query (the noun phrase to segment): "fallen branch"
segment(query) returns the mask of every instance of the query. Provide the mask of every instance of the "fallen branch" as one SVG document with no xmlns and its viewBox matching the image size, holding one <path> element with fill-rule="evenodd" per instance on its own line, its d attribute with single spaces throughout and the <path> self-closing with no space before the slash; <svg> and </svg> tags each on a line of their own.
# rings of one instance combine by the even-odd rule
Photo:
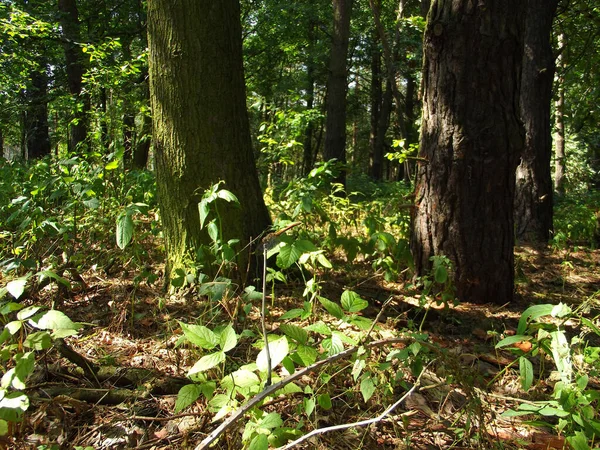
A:
<svg viewBox="0 0 600 450">
<path fill-rule="evenodd" d="M 422 376 L 433 361 L 431 361 L 421 372 L 414 384 L 404 395 L 377 417 L 356 422 L 332 426 L 314 430 L 279 449 L 283 450 L 287 450 L 314 436 L 329 432 L 368 425 L 379 422 L 392 413 L 394 409 L 410 396 L 419 385 Z"/>
<path fill-rule="evenodd" d="M 278 382 L 267 387 L 239 408 L 206 437 L 202 442 L 195 447 L 195 450 L 202 450 L 206 449 L 222 434 L 234 424 L 251 409 L 263 400 L 276 392 L 295 380 L 324 366 L 352 355 L 358 351 L 360 347 L 371 348 L 377 348 L 389 344 L 410 342 L 411 338 L 391 338 L 367 343 L 362 346 L 353 347 L 297 371 L 288 377 Z"/>
</svg>

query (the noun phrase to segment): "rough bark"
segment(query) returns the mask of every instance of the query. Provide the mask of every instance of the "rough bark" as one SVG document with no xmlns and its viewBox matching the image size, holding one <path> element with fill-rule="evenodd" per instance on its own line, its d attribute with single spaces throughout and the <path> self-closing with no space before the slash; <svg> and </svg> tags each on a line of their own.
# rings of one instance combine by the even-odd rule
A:
<svg viewBox="0 0 600 450">
<path fill-rule="evenodd" d="M 347 87 L 347 60 L 349 40 L 352 0 L 333 0 L 334 24 L 330 56 L 328 82 L 327 80 L 326 119 L 326 130 L 324 152 L 324 159 L 328 161 L 334 159 L 343 164 L 346 162 L 346 111 L 347 103 L 346 99 Z M 345 185 L 345 173 L 343 169 L 336 181 Z"/>
<path fill-rule="evenodd" d="M 431 256 L 446 255 L 454 263 L 453 280 L 460 301 L 503 303 L 512 301 L 514 292 L 514 236 L 513 203 L 515 184 L 515 172 L 523 145 L 524 134 L 519 118 L 519 99 L 522 56 L 523 16 L 523 1 L 513 0 L 472 2 L 468 0 L 433 0 L 430 10 L 424 40 L 423 95 L 423 114 L 419 156 L 421 160 L 417 170 L 416 203 L 411 243 L 417 275 L 426 275 L 431 269 Z"/>
<path fill-rule="evenodd" d="M 559 54 L 556 63 L 558 68 L 557 85 L 557 97 L 555 105 L 555 125 L 556 129 L 555 138 L 555 174 L 554 187 L 557 193 L 562 194 L 566 191 L 564 186 L 566 166 L 565 139 L 565 121 L 564 114 L 565 104 L 564 73 L 566 65 L 564 59 L 564 53 L 563 48 L 565 44 L 565 37 L 561 33 L 558 38 L 559 48 Z"/>
<path fill-rule="evenodd" d="M 47 75 L 45 71 L 45 65 L 43 65 L 41 70 L 34 70 L 31 74 L 31 85 L 27 90 L 27 109 L 25 117 L 25 124 L 27 155 L 28 159 L 40 158 L 50 154 L 51 150 L 48 121 L 48 103 L 47 92 L 48 82 Z"/>
<path fill-rule="evenodd" d="M 262 233 L 271 223 L 260 189 L 251 142 L 245 95 L 239 2 L 235 0 L 208 1 L 186 0 L 175 2 L 168 0 L 149 0 L 148 5 L 148 29 L 150 84 L 157 186 L 167 254 L 166 277 L 169 278 L 172 271 L 196 260 L 196 252 L 201 244 L 207 242 L 206 231 L 200 229 L 198 203 L 204 190 L 223 179 L 224 187 L 236 195 L 242 206 L 238 208 L 223 202 L 218 205 L 224 240 L 240 239 L 238 261 L 239 275 L 236 281 L 241 281 L 247 265 L 251 260 L 247 244 Z"/>
<path fill-rule="evenodd" d="M 90 108 L 90 101 L 87 95 L 82 94 L 84 68 L 83 61 L 83 52 L 79 45 L 81 41 L 80 30 L 79 15 L 76 0 L 58 0 L 58 7 L 60 14 L 60 23 L 63 35 L 63 46 L 65 53 L 67 79 L 69 91 L 77 103 L 81 103 L 82 107 L 76 107 L 73 113 L 73 117 L 69 129 L 68 147 L 69 151 L 74 151 L 87 139 L 87 113 Z"/>
<path fill-rule="evenodd" d="M 525 130 L 525 144 L 516 175 L 515 206 L 515 228 L 516 238 L 520 243 L 541 244 L 548 242 L 552 229 L 553 210 L 551 168 L 552 145 L 551 116 L 552 89 L 554 74 L 554 60 L 550 39 L 553 19 L 558 0 L 528 0 L 527 4 L 520 100 L 521 117 Z"/>
</svg>

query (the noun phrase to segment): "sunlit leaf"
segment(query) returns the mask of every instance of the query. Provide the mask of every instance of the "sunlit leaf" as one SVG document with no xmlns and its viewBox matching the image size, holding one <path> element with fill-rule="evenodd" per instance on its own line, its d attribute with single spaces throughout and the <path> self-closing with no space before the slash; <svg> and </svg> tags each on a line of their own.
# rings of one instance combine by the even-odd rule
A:
<svg viewBox="0 0 600 450">
<path fill-rule="evenodd" d="M 200 396 L 202 392 L 200 385 L 196 384 L 189 384 L 182 387 L 178 392 L 174 410 L 175 415 L 180 412 L 195 402 Z"/>
</svg>

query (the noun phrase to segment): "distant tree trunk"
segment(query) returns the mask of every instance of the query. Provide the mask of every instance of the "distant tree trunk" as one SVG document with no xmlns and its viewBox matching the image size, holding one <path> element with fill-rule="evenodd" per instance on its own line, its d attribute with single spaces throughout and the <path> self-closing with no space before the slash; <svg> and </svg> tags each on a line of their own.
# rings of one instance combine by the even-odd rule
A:
<svg viewBox="0 0 600 450">
<path fill-rule="evenodd" d="M 379 40 L 378 33 L 375 31 L 372 38 L 371 61 L 371 75 L 370 98 L 370 173 L 372 178 L 376 180 L 380 180 L 382 175 L 381 169 L 381 165 L 376 165 L 376 156 L 377 150 L 376 146 L 378 134 L 378 128 L 381 108 L 383 95 L 382 90 L 381 51 L 379 47 Z"/>
<path fill-rule="evenodd" d="M 81 107 L 77 107 L 73 114 L 73 118 L 70 125 L 69 132 L 68 147 L 69 151 L 75 151 L 81 143 L 85 141 L 87 137 L 87 113 L 90 108 L 90 103 L 89 96 L 82 93 L 84 68 L 82 50 L 79 45 L 81 41 L 80 30 L 79 15 L 76 0 L 58 0 L 58 7 L 60 14 L 60 23 L 63 34 L 63 45 L 65 53 L 67 79 L 69 91 L 74 98 L 76 102 L 80 103 Z"/>
<path fill-rule="evenodd" d="M 558 75 L 556 83 L 557 87 L 557 99 L 555 105 L 555 125 L 556 129 L 555 140 L 555 174 L 554 187 L 557 193 L 562 194 L 565 192 L 565 178 L 566 164 L 565 141 L 565 130 L 564 107 L 565 102 L 564 73 L 566 66 L 564 56 L 565 36 L 561 33 L 558 38 L 559 53 L 557 59 Z"/>
<path fill-rule="evenodd" d="M 133 168 L 140 170 L 147 167 L 150 148 L 152 141 L 152 118 L 148 113 L 144 113 L 142 119 L 142 125 L 139 137 L 137 140 L 133 155 Z"/>
<path fill-rule="evenodd" d="M 334 159 L 341 163 L 346 163 L 346 110 L 347 102 L 346 98 L 347 86 L 347 60 L 349 40 L 352 0 L 333 0 L 334 25 L 331 48 L 327 86 L 327 106 L 326 129 L 324 153 L 324 159 L 328 161 Z M 346 176 L 344 169 L 335 181 L 341 183 L 345 186 Z"/>
<path fill-rule="evenodd" d="M 389 126 L 393 103 L 393 89 L 389 80 L 386 80 L 386 88 L 383 97 L 380 111 L 378 119 L 377 130 L 373 154 L 372 173 L 372 178 L 376 180 L 381 180 L 383 177 L 384 157 L 385 149 L 385 138 Z"/>
<path fill-rule="evenodd" d="M 225 187 L 238 197 L 241 208 L 222 201 L 218 206 L 224 241 L 239 239 L 237 263 L 239 271 L 236 281 L 243 283 L 247 267 L 254 260 L 247 245 L 269 227 L 270 219 L 260 189 L 252 147 L 246 105 L 243 65 L 239 0 L 222 0 L 209 2 L 193 0 L 148 0 L 148 31 L 150 84 L 158 197 L 166 245 L 167 261 L 165 273 L 168 280 L 175 269 L 184 267 L 187 261 L 194 263 L 201 245 L 209 242 L 206 230 L 200 230 L 198 204 L 204 191 L 223 179 Z M 206 267 L 207 271 L 214 272 L 215 268 Z"/>
<path fill-rule="evenodd" d="M 552 135 L 550 114 L 552 98 L 552 88 L 554 76 L 554 59 L 550 40 L 553 19 L 558 0 L 528 0 L 527 5 L 521 85 L 521 96 L 520 103 L 521 117 L 525 130 L 525 145 L 516 174 L 515 207 L 515 229 L 517 241 L 524 243 L 548 243 L 553 226 L 552 222 L 553 214 L 553 189 L 551 175 Z"/>
<path fill-rule="evenodd" d="M 315 64 L 313 52 L 314 51 L 315 31 L 316 24 L 312 21 L 310 21 L 308 31 L 308 56 L 306 64 L 307 68 L 306 93 L 306 110 L 312 110 L 314 106 L 315 82 Z M 303 152 L 303 159 L 302 172 L 303 176 L 307 176 L 312 169 L 314 164 L 313 155 L 313 145 L 314 123 L 312 119 L 309 119 L 304 133 Z"/>
<path fill-rule="evenodd" d="M 47 98 L 47 88 L 48 82 L 45 64 L 41 69 L 32 71 L 31 76 L 31 86 L 27 90 L 27 109 L 25 117 L 25 124 L 27 155 L 27 159 L 34 159 L 43 157 L 50 154 L 51 148 L 49 134 Z"/>
<path fill-rule="evenodd" d="M 411 242 L 417 276 L 426 275 L 432 266 L 430 257 L 446 255 L 454 264 L 453 281 L 459 300 L 478 303 L 487 302 L 502 304 L 512 301 L 514 292 L 514 236 L 513 203 L 515 184 L 515 172 L 523 145 L 523 132 L 518 111 L 522 60 L 523 14 L 523 0 L 482 0 L 475 2 L 468 0 L 433 0 L 424 37 L 423 94 L 423 115 L 416 192 L 416 204 Z"/>
<path fill-rule="evenodd" d="M 408 149 L 413 144 L 418 143 L 419 138 L 415 115 L 416 104 L 415 100 L 416 92 L 416 80 L 414 75 L 411 73 L 405 77 L 406 81 L 405 111 L 406 123 L 406 127 L 405 148 Z M 410 185 L 412 182 L 412 174 L 414 173 L 415 161 L 410 159 L 404 162 L 402 172 L 404 181 Z"/>
</svg>

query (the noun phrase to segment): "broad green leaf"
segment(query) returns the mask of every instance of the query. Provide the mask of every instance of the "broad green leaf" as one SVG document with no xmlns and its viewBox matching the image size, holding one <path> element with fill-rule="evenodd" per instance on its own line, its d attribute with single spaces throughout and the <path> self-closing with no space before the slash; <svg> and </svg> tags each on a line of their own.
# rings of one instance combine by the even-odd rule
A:
<svg viewBox="0 0 600 450">
<path fill-rule="evenodd" d="M 573 450 L 590 450 L 590 445 L 589 447 L 587 436 L 581 431 L 576 431 L 574 436 L 568 436 L 566 439 L 567 442 Z"/>
<path fill-rule="evenodd" d="M 107 171 L 111 171 L 117 169 L 119 166 L 119 162 L 118 160 L 114 160 L 105 165 L 105 170 Z"/>
<path fill-rule="evenodd" d="M 5 436 L 8 432 L 9 431 L 8 424 L 5 420 L 1 419 L 0 420 L 0 436 Z"/>
<path fill-rule="evenodd" d="M 322 253 L 319 253 L 317 256 L 317 260 L 323 267 L 328 269 L 332 269 L 333 267 L 331 263 L 327 257 Z"/>
<path fill-rule="evenodd" d="M 116 242 L 118 247 L 122 250 L 129 244 L 133 236 L 134 226 L 133 217 L 129 214 L 122 214 L 117 218 L 116 225 Z"/>
<path fill-rule="evenodd" d="M 284 336 L 274 341 L 269 342 L 269 348 L 271 360 L 271 368 L 273 369 L 282 362 L 282 361 L 289 352 L 289 348 L 287 338 Z M 266 348 L 263 348 L 259 353 L 257 357 L 256 363 L 258 368 L 261 372 L 267 372 L 267 361 Z"/>
<path fill-rule="evenodd" d="M 250 443 L 248 450 L 268 450 L 269 445 L 267 436 L 264 434 L 256 434 Z"/>
<path fill-rule="evenodd" d="M 41 271 L 37 273 L 38 276 L 40 281 L 42 281 L 46 278 L 52 279 L 57 282 L 70 289 L 72 288 L 71 284 L 68 280 L 63 277 L 60 276 L 53 271 L 49 270 L 44 270 L 46 271 Z"/>
<path fill-rule="evenodd" d="M 316 361 L 318 356 L 318 352 L 315 348 L 303 345 L 299 345 L 296 351 L 298 356 L 302 362 L 304 366 L 308 366 L 314 364 Z"/>
<path fill-rule="evenodd" d="M 560 374 L 562 382 L 567 383 L 571 383 L 573 371 L 570 352 L 570 347 L 563 331 L 555 331 L 550 333 L 551 337 L 551 349 L 554 362 Z"/>
<path fill-rule="evenodd" d="M 253 372 L 249 370 L 245 369 L 239 369 L 225 376 L 221 381 L 221 386 L 227 389 L 234 388 L 232 387 L 248 388 L 260 385 L 260 380 L 258 376 Z"/>
<path fill-rule="evenodd" d="M 37 313 L 43 307 L 37 306 L 31 306 L 26 308 L 25 308 L 18 312 L 17 315 L 17 319 L 22 320 L 28 319 L 30 317 Z"/>
<path fill-rule="evenodd" d="M 498 342 L 495 346 L 495 348 L 500 348 L 518 343 L 519 342 L 531 340 L 532 338 L 531 336 L 521 335 L 512 335 L 514 336 L 509 336 L 505 338 Z"/>
<path fill-rule="evenodd" d="M 448 275 L 447 268 L 440 264 L 435 268 L 434 276 L 434 280 L 438 283 L 443 284 L 448 280 Z"/>
<path fill-rule="evenodd" d="M 316 403 L 314 399 L 315 398 L 305 398 L 304 401 L 304 411 L 307 416 L 310 416 L 314 410 Z"/>
<path fill-rule="evenodd" d="M 11 281 L 7 283 L 6 288 L 11 295 L 16 299 L 19 299 L 24 292 L 27 281 L 27 278 L 20 278 Z"/>
<path fill-rule="evenodd" d="M 331 330 L 324 322 L 320 321 L 319 321 L 315 323 L 304 327 L 305 330 L 311 331 L 324 335 L 329 336 L 332 334 Z"/>
<path fill-rule="evenodd" d="M 276 259 L 276 263 L 279 268 L 284 269 L 288 268 L 294 264 L 304 252 L 293 245 L 284 245 L 279 247 L 279 252 Z"/>
<path fill-rule="evenodd" d="M 360 358 L 355 360 L 352 371 L 351 373 L 355 382 L 356 382 L 363 370 L 366 366 L 366 363 L 364 359 Z"/>
<path fill-rule="evenodd" d="M 9 303 L 5 303 L 0 306 L 0 314 L 3 315 L 7 315 L 15 311 L 19 311 L 19 310 L 23 309 L 23 305 L 19 303 L 13 302 L 7 302 Z M 2 298 L 2 295 L 0 295 L 0 298 Z M 5 287 L 3 289 L 6 291 Z"/>
<path fill-rule="evenodd" d="M 531 386 L 533 382 L 533 367 L 531 362 L 526 357 L 522 356 L 519 358 L 520 376 L 522 388 L 526 393 Z"/>
<path fill-rule="evenodd" d="M 547 304 L 543 304 L 541 305 L 535 305 L 530 307 L 524 311 L 519 321 L 517 332 L 518 335 L 522 335 L 525 331 L 529 320 L 534 320 L 545 315 L 550 315 L 555 305 Z"/>
<path fill-rule="evenodd" d="M 90 209 L 96 209 L 100 207 L 100 203 L 98 199 L 99 198 L 94 197 L 89 199 L 83 200 L 83 202 L 84 206 Z"/>
<path fill-rule="evenodd" d="M 330 395 L 328 393 L 324 393 L 319 395 L 318 394 L 317 401 L 318 403 L 321 408 L 325 410 L 328 410 L 332 408 L 332 403 Z"/>
<path fill-rule="evenodd" d="M 328 351 L 329 356 L 332 356 L 341 352 L 344 350 L 343 343 L 337 334 L 332 334 L 331 338 L 324 339 L 322 343 L 324 349 Z"/>
<path fill-rule="evenodd" d="M 304 310 L 302 309 L 297 308 L 290 310 L 280 316 L 279 320 L 287 320 L 296 318 L 300 317 L 303 314 Z"/>
<path fill-rule="evenodd" d="M 25 348 L 30 348 L 34 350 L 42 350 L 50 348 L 52 345 L 52 340 L 50 334 L 46 331 L 40 331 L 38 332 L 30 333 L 25 340 L 23 344 Z"/>
<path fill-rule="evenodd" d="M 190 325 L 180 322 L 179 322 L 182 328 L 185 337 L 193 344 L 198 346 L 203 349 L 210 350 L 214 348 L 218 345 L 219 341 L 218 337 L 211 330 L 204 326 L 198 325 Z"/>
<path fill-rule="evenodd" d="M 12 321 L 6 324 L 5 327 L 11 335 L 13 335 L 19 331 L 22 327 L 23 326 L 23 322 L 19 320 L 15 321 Z"/>
<path fill-rule="evenodd" d="M 223 189 L 222 189 L 217 192 L 217 197 L 218 197 L 228 202 L 231 202 L 239 204 L 239 200 L 238 199 L 234 194 L 227 190 Z"/>
<path fill-rule="evenodd" d="M 26 381 L 28 377 L 33 371 L 35 363 L 35 356 L 34 352 L 28 352 L 24 354 L 17 354 L 15 357 L 16 362 L 15 367 L 7 371 L 2 378 L 1 383 L 2 388 L 7 388 L 12 387 L 18 390 L 22 390 L 26 388 Z"/>
<path fill-rule="evenodd" d="M 339 305 L 324 297 L 318 296 L 319 301 L 331 315 L 338 319 L 342 319 L 344 317 L 344 313 L 342 309 Z"/>
<path fill-rule="evenodd" d="M 204 226 L 205 221 L 210 211 L 208 202 L 204 199 L 202 199 L 198 204 L 199 213 L 200 221 L 200 228 L 202 229 Z"/>
<path fill-rule="evenodd" d="M 554 306 L 551 313 L 552 317 L 556 317 L 561 318 L 571 314 L 572 311 L 570 307 L 562 303 L 558 303 L 560 304 Z"/>
<path fill-rule="evenodd" d="M 345 310 L 352 313 L 358 312 L 368 307 L 368 302 L 360 297 L 356 292 L 347 290 L 342 293 L 341 300 L 341 304 L 344 309 Z"/>
<path fill-rule="evenodd" d="M 373 395 L 376 389 L 375 385 L 371 377 L 370 376 L 366 376 L 361 380 L 360 389 L 362 395 L 365 403 L 366 402 L 373 396 Z"/>
<path fill-rule="evenodd" d="M 72 322 L 70 318 L 60 311 L 54 310 L 50 310 L 43 314 L 40 318 L 37 323 L 37 328 L 44 330 L 59 330 L 63 329 L 74 330 L 78 330 L 81 326 L 73 322 Z"/>
<path fill-rule="evenodd" d="M 207 226 L 207 231 L 209 235 L 209 236 L 213 242 L 217 242 L 219 238 L 219 229 L 217 224 L 215 220 L 212 220 Z"/>
<path fill-rule="evenodd" d="M 0 413 L 3 417 L 1 418 L 11 421 L 16 421 L 21 414 L 28 409 L 29 405 L 29 399 L 26 395 L 21 392 L 10 392 L 5 397 L 0 400 Z"/>
<path fill-rule="evenodd" d="M 226 357 L 224 352 L 217 352 L 207 355 L 203 356 L 190 370 L 187 375 L 189 377 L 197 373 L 206 371 L 216 366 L 225 361 Z"/>
<path fill-rule="evenodd" d="M 301 344 L 306 344 L 308 339 L 308 332 L 302 328 L 295 325 L 287 324 L 281 324 L 280 327 L 281 331 L 287 336 L 297 342 Z"/>
<path fill-rule="evenodd" d="M 223 352 L 227 352 L 232 349 L 237 345 L 237 337 L 233 328 L 230 324 L 222 331 L 219 337 L 220 339 L 220 346 Z"/>
<path fill-rule="evenodd" d="M 196 384 L 189 384 L 182 387 L 178 392 L 174 410 L 175 415 L 180 412 L 195 402 L 200 396 L 202 392 L 200 385 Z"/>
<path fill-rule="evenodd" d="M 279 413 L 273 412 L 270 413 L 261 420 L 258 427 L 269 429 L 270 430 L 279 427 L 284 424 Z"/>
<path fill-rule="evenodd" d="M 339 331 L 333 331 L 332 334 L 333 335 L 339 338 L 342 342 L 352 346 L 354 346 L 358 344 L 358 342 L 354 339 L 347 335 Z"/>
</svg>

